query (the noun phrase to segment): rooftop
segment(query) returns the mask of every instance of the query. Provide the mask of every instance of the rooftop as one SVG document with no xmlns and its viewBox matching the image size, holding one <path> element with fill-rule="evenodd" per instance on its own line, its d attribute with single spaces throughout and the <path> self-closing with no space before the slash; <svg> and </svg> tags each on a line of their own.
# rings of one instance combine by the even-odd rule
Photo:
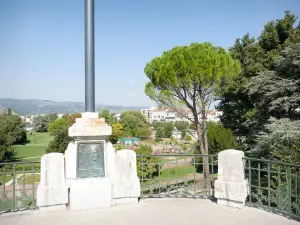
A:
<svg viewBox="0 0 300 225">
<path fill-rule="evenodd" d="M 149 199 L 147 200 L 141 200 L 138 205 L 127 205 L 119 206 L 97 210 L 81 211 L 62 211 L 52 212 L 26 211 L 16 213 L 12 213 L 0 215 L 0 224 L 11 225 L 21 225 L 25 224 L 36 225 L 53 225 L 67 224 L 78 225 L 90 225 L 94 224 L 109 225 L 152 225 L 156 224 L 169 225 L 227 225 L 263 225 L 267 224 L 278 225 L 293 225 L 299 224 L 299 222 L 271 213 L 255 208 L 245 207 L 241 209 L 222 207 L 209 200 L 203 199 Z"/>
</svg>

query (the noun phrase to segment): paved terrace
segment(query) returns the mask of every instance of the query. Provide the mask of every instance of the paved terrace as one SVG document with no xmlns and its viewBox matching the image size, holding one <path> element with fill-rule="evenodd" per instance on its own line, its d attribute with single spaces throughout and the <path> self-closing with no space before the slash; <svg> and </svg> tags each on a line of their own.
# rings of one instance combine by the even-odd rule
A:
<svg viewBox="0 0 300 225">
<path fill-rule="evenodd" d="M 26 224 L 35 225 L 53 225 L 68 224 L 75 225 L 100 225 L 161 225 L 159 224 L 168 225 L 268 225 L 293 225 L 300 224 L 300 222 L 293 220 L 255 208 L 247 207 L 240 209 L 219 206 L 209 200 L 195 199 L 151 199 L 147 200 L 143 200 L 137 205 L 129 205 L 119 206 L 97 210 L 79 211 L 66 211 L 50 212 L 28 211 L 4 214 L 0 215 L 0 225 L 22 225 Z"/>
</svg>

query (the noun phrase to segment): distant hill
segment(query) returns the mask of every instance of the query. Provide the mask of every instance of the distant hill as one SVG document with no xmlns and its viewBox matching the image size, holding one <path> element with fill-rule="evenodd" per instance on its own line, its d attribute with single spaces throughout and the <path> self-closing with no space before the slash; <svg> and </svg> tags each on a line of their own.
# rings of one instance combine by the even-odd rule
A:
<svg viewBox="0 0 300 225">
<path fill-rule="evenodd" d="M 62 113 L 69 113 L 84 112 L 84 107 L 85 107 L 83 102 L 59 102 L 47 100 L 27 99 L 18 99 L 4 98 L 0 98 L 0 108 L 9 108 L 16 113 L 20 115 L 36 114 L 37 113 L 41 114 Z M 131 106 L 133 107 L 117 106 L 106 105 L 100 104 L 96 104 L 96 111 L 100 111 L 104 109 L 107 109 L 115 113 L 119 113 L 126 110 L 139 110 L 146 107 Z"/>
</svg>

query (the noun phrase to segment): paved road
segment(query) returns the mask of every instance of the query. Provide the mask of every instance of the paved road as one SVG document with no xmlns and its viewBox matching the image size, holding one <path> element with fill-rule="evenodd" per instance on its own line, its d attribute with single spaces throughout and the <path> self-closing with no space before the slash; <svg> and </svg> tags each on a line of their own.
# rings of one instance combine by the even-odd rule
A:
<svg viewBox="0 0 300 225">
<path fill-rule="evenodd" d="M 260 225 L 295 225 L 300 223 L 262 210 L 246 207 L 242 210 L 225 207 L 221 207 L 207 200 L 196 199 L 163 199 L 159 200 L 142 200 L 139 205 L 123 206 L 119 206 L 106 209 L 83 211 L 75 211 L 43 212 L 34 211 L 30 212 L 0 215 L 0 224 L 11 225 L 22 225 L 26 224 L 35 225 L 70 225 L 100 225 L 152 225 L 156 224 L 171 225 Z"/>
</svg>

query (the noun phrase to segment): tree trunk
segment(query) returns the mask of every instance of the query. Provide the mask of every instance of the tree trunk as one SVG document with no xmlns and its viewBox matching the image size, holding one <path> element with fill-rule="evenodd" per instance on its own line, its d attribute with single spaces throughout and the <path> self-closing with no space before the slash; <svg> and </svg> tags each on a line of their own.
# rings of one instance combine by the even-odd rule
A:
<svg viewBox="0 0 300 225">
<path fill-rule="evenodd" d="M 203 137 L 204 146 L 205 154 L 207 155 L 209 154 L 208 147 L 207 129 L 206 120 L 207 120 L 206 115 L 206 106 L 203 96 L 201 99 L 201 111 L 202 121 L 202 125 L 203 133 L 202 131 Z"/>
<path fill-rule="evenodd" d="M 199 147 L 200 145 L 200 153 L 202 158 L 203 166 L 203 171 L 205 182 L 205 187 L 208 189 L 212 188 L 211 187 L 210 175 L 209 166 L 209 157 L 204 155 L 208 155 L 208 153 L 205 149 L 204 145 L 203 144 L 203 135 L 204 137 L 202 130 L 202 126 L 201 128 L 200 122 L 197 115 L 198 114 L 194 115 L 195 119 L 196 132 L 197 132 Z M 207 135 L 206 136 L 207 138 Z"/>
<path fill-rule="evenodd" d="M 206 104 L 203 96 L 201 96 L 201 108 L 202 122 L 202 126 L 203 132 L 202 130 L 204 146 L 205 155 L 207 155 L 209 154 L 208 143 L 207 132 L 206 119 Z M 210 173 L 209 166 L 209 157 L 207 156 L 208 157 L 203 157 L 203 165 L 204 173 L 206 181 L 206 186 L 209 190 L 211 187 Z"/>
</svg>

